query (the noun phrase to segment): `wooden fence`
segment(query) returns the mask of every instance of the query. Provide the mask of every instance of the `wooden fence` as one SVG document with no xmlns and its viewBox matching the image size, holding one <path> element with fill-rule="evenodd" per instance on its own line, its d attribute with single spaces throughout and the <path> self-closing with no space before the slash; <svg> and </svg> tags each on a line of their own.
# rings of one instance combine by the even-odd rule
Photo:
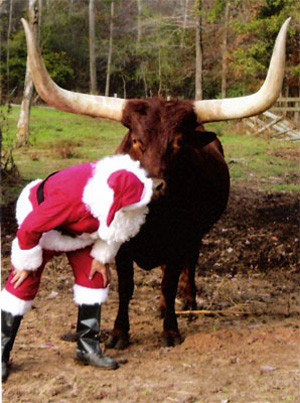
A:
<svg viewBox="0 0 300 403">
<path fill-rule="evenodd" d="M 300 124 L 300 98 L 291 97 L 288 97 L 284 98 L 279 98 L 273 107 L 271 108 L 271 112 L 278 114 L 286 119 L 287 118 L 296 124 Z"/>
<path fill-rule="evenodd" d="M 245 120 L 246 125 L 248 126 L 250 132 L 258 135 L 262 134 L 268 137 L 273 137 L 280 140 L 300 140 L 300 98 L 279 98 L 275 105 L 269 110 L 260 115 Z"/>
</svg>

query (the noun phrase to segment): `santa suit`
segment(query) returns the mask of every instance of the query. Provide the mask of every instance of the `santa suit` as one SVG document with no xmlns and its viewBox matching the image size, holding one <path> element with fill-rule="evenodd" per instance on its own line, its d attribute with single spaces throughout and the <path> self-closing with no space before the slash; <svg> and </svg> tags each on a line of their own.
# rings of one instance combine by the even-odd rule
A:
<svg viewBox="0 0 300 403">
<path fill-rule="evenodd" d="M 102 275 L 97 272 L 91 280 L 89 276 L 92 262 L 94 258 L 103 263 L 112 262 L 121 244 L 136 235 L 144 221 L 148 210 L 147 205 L 152 197 L 152 180 L 147 177 L 146 173 L 139 165 L 139 161 L 133 161 L 128 155 L 118 155 L 111 157 L 107 157 L 97 162 L 86 163 L 62 170 L 49 177 L 43 184 L 43 201 L 39 202 L 37 194 L 42 181 L 41 179 L 32 182 L 24 188 L 17 202 L 16 215 L 19 228 L 13 244 L 11 257 L 14 270 L 30 270 L 36 272 L 35 276 L 28 276 L 16 290 L 11 282 L 13 274 L 11 274 L 2 293 L 2 309 L 14 315 L 24 315 L 30 308 L 39 286 L 41 276 L 46 263 L 56 254 L 66 252 L 75 276 L 74 299 L 77 304 L 100 304 L 106 300 L 108 288 L 104 288 Z"/>
</svg>

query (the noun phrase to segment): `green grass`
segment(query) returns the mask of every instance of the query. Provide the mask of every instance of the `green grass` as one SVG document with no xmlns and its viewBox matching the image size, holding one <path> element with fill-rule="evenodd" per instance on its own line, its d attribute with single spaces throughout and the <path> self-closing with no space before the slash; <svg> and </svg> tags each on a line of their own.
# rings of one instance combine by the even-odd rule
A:
<svg viewBox="0 0 300 403">
<path fill-rule="evenodd" d="M 60 169 L 89 160 L 96 160 L 108 154 L 112 154 L 127 130 L 121 124 L 79 115 L 75 115 L 51 109 L 38 108 L 34 107 L 31 112 L 30 125 L 30 146 L 22 148 L 15 148 L 13 153 L 15 161 L 23 177 L 28 180 L 38 177 L 42 177 L 46 176 L 53 171 Z M 3 148 L 12 147 L 15 141 L 16 126 L 19 114 L 19 107 L 13 107 L 3 128 Z"/>
<path fill-rule="evenodd" d="M 232 123 L 217 123 L 207 125 L 206 128 L 217 132 L 224 148 L 226 161 L 228 162 L 231 177 L 233 182 L 242 186 L 248 185 L 254 188 L 262 189 L 270 191 L 300 191 L 300 186 L 299 176 L 300 172 L 300 154 L 299 143 L 288 141 L 279 141 L 275 139 L 267 139 L 253 135 L 249 135 L 244 133 L 237 133 L 236 125 Z"/>
<path fill-rule="evenodd" d="M 23 148 L 13 148 L 14 160 L 24 180 L 28 181 L 39 177 L 43 178 L 54 171 L 86 161 L 96 160 L 108 154 L 112 154 L 126 132 L 126 128 L 118 123 L 100 119 L 66 113 L 52 109 L 33 107 L 31 111 L 30 128 L 30 146 Z M 206 128 L 217 133 L 223 145 L 233 184 L 271 191 L 300 191 L 299 174 L 299 145 L 291 142 L 281 142 L 274 140 L 270 140 L 237 132 L 235 124 L 223 123 L 207 124 Z M 2 147 L 4 151 L 14 147 L 16 129 L 20 108 L 14 106 L 8 114 L 6 107 L 0 108 L 3 137 Z M 7 194 L 11 197 L 20 190 L 17 185 L 5 193 L 4 202 Z"/>
</svg>

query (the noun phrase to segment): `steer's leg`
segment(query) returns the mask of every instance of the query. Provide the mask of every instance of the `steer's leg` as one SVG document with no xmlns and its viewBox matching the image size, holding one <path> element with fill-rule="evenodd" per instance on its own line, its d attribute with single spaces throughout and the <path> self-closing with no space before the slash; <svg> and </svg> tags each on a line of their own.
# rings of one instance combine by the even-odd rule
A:
<svg viewBox="0 0 300 403">
<path fill-rule="evenodd" d="M 195 274 L 195 270 L 199 255 L 199 250 L 197 249 L 194 254 L 189 260 L 187 264 L 185 264 L 184 268 L 180 276 L 178 289 L 184 303 L 183 308 L 185 310 L 194 310 L 197 308 L 196 301 L 196 293 Z"/>
<path fill-rule="evenodd" d="M 179 277 L 182 269 L 183 265 L 173 264 L 167 264 L 164 273 L 162 281 L 162 292 L 165 303 L 165 311 L 164 322 L 163 326 L 164 328 L 162 336 L 163 337 L 162 344 L 166 346 L 174 346 L 180 344 L 182 340 L 180 334 L 178 330 L 177 319 L 175 313 L 175 299 L 177 291 Z"/>
<path fill-rule="evenodd" d="M 160 317 L 163 319 L 165 317 L 166 307 L 166 301 L 163 293 L 162 290 L 161 290 L 159 302 L 159 309 Z M 165 273 L 166 265 L 162 265 L 161 267 L 162 273 L 162 278 L 164 278 Z"/>
<path fill-rule="evenodd" d="M 106 348 L 112 348 L 123 349 L 129 346 L 129 331 L 130 327 L 129 322 L 129 303 L 132 297 L 134 288 L 133 269 L 133 260 L 126 254 L 125 249 L 121 248 L 117 256 L 116 260 L 116 264 L 118 276 L 119 307 L 117 316 L 115 321 L 114 328 L 111 334 L 106 343 Z"/>
<path fill-rule="evenodd" d="M 183 310 L 193 310 L 197 308 L 196 301 L 196 293 L 195 274 L 195 270 L 198 259 L 199 253 L 198 248 L 191 258 L 184 266 L 184 267 L 179 278 L 178 291 L 183 301 Z M 161 292 L 160 296 L 159 305 L 159 309 L 161 318 L 164 318 L 166 309 L 166 301 L 163 293 Z M 161 266 L 162 272 L 162 276 L 164 276 L 166 265 Z"/>
</svg>

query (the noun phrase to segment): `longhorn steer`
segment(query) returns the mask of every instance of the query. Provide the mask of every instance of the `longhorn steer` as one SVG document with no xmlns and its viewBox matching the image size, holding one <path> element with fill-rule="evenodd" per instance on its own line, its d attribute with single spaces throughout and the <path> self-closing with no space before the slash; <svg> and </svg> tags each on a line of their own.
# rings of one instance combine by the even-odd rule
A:
<svg viewBox="0 0 300 403">
<path fill-rule="evenodd" d="M 129 323 L 128 316 L 128 307 L 133 291 L 133 262 L 147 270 L 165 264 L 162 282 L 162 299 L 161 304 L 164 311 L 164 327 L 163 340 L 166 345 L 178 344 L 181 340 L 174 310 L 174 304 L 179 276 L 184 266 L 187 270 L 190 289 L 189 297 L 191 304 L 195 304 L 195 294 L 194 273 L 202 237 L 218 219 L 226 207 L 229 189 L 229 173 L 224 159 L 221 145 L 214 133 L 200 131 L 193 109 L 192 103 L 180 101 L 166 101 L 158 99 L 129 101 L 125 108 L 122 122 L 130 129 L 116 151 L 128 153 L 134 158 L 139 159 L 152 176 L 164 178 L 167 184 L 166 194 L 159 202 L 151 205 L 149 216 L 138 236 L 122 247 L 116 259 L 119 282 L 119 311 L 108 346 L 118 345 L 120 349 L 128 344 Z"/>
<path fill-rule="evenodd" d="M 118 121 L 129 129 L 116 152 L 128 153 L 134 158 L 139 160 L 152 177 L 164 179 L 159 186 L 166 182 L 166 195 L 151 206 L 149 215 L 145 224 L 136 238 L 122 246 L 116 259 L 119 282 L 119 309 L 113 332 L 108 344 L 122 348 L 129 344 L 129 324 L 128 309 L 134 286 L 133 277 L 133 262 L 148 270 L 163 264 L 165 268 L 162 283 L 163 304 L 165 309 L 163 337 L 167 345 L 177 344 L 181 341 L 174 309 L 174 303 L 180 273 L 184 267 L 188 268 L 190 289 L 192 294 L 191 300 L 193 304 L 195 295 L 194 272 L 202 237 L 218 219 L 226 207 L 229 189 L 229 175 L 220 142 L 213 133 L 203 131 L 201 123 L 248 117 L 261 113 L 270 107 L 276 100 L 280 92 L 284 73 L 286 36 L 289 18 L 283 25 L 277 38 L 266 80 L 258 93 L 239 98 L 198 101 L 168 101 L 157 98 L 142 100 L 130 100 L 81 94 L 61 89 L 52 81 L 47 72 L 27 23 L 23 20 L 27 40 L 28 58 L 32 76 L 36 89 L 44 100 L 58 109 L 70 112 L 102 117 Z"/>
</svg>

